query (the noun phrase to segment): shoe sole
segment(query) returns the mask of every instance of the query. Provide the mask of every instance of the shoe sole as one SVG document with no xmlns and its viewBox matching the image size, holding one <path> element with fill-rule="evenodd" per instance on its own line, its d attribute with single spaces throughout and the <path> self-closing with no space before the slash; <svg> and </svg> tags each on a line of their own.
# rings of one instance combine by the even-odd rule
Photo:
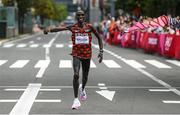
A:
<svg viewBox="0 0 180 115">
<path fill-rule="evenodd" d="M 79 107 L 73 107 L 72 110 L 79 110 L 81 108 Z"/>
</svg>

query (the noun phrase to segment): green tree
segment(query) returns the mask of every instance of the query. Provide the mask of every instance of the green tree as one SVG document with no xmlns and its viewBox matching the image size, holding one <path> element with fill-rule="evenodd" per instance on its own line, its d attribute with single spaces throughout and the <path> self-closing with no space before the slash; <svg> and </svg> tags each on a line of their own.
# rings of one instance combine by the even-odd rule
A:
<svg viewBox="0 0 180 115">
<path fill-rule="evenodd" d="M 67 7 L 65 5 L 61 4 L 54 4 L 55 10 L 55 12 L 56 16 L 55 14 L 53 19 L 59 21 L 61 21 L 65 19 L 67 15 Z"/>
<path fill-rule="evenodd" d="M 35 15 L 38 15 L 42 18 L 47 18 L 52 19 L 55 14 L 53 5 L 53 1 L 51 0 L 33 0 L 33 6 L 35 9 Z"/>
<path fill-rule="evenodd" d="M 41 22 L 43 25 L 44 23 L 44 19 L 51 19 L 59 21 L 63 20 L 67 15 L 67 9 L 65 5 L 60 4 L 56 4 L 55 5 L 54 0 L 33 0 L 33 6 L 35 10 L 35 15 L 36 15 L 40 16 Z"/>
</svg>

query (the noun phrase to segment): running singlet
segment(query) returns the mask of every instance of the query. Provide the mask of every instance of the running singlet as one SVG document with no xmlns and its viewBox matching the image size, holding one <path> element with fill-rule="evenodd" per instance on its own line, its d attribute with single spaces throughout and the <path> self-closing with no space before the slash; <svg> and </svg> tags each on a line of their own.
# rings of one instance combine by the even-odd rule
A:
<svg viewBox="0 0 180 115">
<path fill-rule="evenodd" d="M 84 27 L 82 28 L 78 27 L 78 25 L 76 24 L 71 27 L 72 37 L 72 42 L 73 44 L 72 51 L 71 55 L 77 57 L 85 59 L 90 59 L 92 54 L 91 44 L 92 38 L 91 33 L 92 29 L 90 25 L 91 24 L 85 23 Z"/>
</svg>

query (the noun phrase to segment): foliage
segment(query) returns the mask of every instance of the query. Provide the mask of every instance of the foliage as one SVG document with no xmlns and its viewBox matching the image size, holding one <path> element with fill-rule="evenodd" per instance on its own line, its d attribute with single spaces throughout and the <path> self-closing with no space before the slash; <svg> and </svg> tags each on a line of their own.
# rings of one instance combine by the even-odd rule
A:
<svg viewBox="0 0 180 115">
<path fill-rule="evenodd" d="M 54 20 L 61 21 L 65 19 L 67 15 L 67 7 L 65 5 L 61 4 L 54 4 L 55 12 L 55 16 L 53 18 Z"/>
<path fill-rule="evenodd" d="M 47 18 L 52 19 L 55 14 L 53 5 L 53 1 L 51 0 L 33 0 L 33 6 L 35 9 L 35 15 L 39 15 L 44 18 Z"/>
<path fill-rule="evenodd" d="M 59 4 L 55 4 L 53 0 L 34 0 L 33 2 L 33 6 L 35 9 L 35 15 L 40 15 L 42 19 L 43 18 L 54 19 L 60 21 L 66 17 L 67 13 L 67 7 L 66 9 L 65 5 Z"/>
</svg>

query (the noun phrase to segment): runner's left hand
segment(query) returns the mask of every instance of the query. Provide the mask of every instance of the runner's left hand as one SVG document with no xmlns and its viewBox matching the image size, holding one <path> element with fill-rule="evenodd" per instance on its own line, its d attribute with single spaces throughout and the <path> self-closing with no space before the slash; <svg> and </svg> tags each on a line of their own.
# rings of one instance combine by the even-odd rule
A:
<svg viewBox="0 0 180 115">
<path fill-rule="evenodd" d="M 103 59 L 103 52 L 101 50 L 98 55 L 99 61 L 99 63 L 101 63 Z"/>
</svg>

